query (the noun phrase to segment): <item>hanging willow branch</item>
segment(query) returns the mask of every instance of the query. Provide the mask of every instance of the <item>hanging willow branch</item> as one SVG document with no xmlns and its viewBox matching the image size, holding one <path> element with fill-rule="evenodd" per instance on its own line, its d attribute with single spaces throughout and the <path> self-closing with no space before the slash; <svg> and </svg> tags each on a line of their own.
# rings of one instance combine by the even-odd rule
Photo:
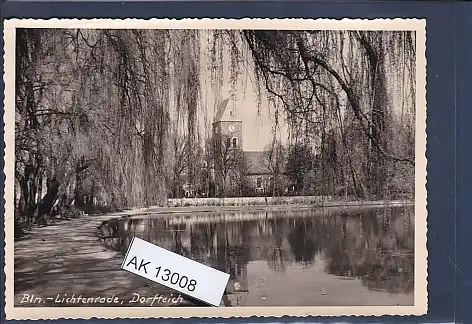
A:
<svg viewBox="0 0 472 324">
<path fill-rule="evenodd" d="M 319 72 L 319 66 L 331 75 L 337 82 L 345 94 L 350 104 L 349 105 L 353 111 L 355 116 L 359 121 L 363 131 L 380 154 L 389 159 L 400 162 L 404 162 L 414 166 L 415 162 L 412 158 L 399 157 L 387 152 L 380 144 L 378 140 L 373 134 L 372 129 L 380 134 L 378 127 L 361 109 L 359 99 L 352 88 L 345 81 L 337 71 L 319 54 L 313 54 L 308 50 L 306 45 L 308 41 L 301 37 L 302 33 L 287 33 L 287 39 L 294 38 L 295 48 L 291 47 L 286 48 L 270 42 L 278 36 L 266 36 L 265 38 L 263 32 L 249 31 L 244 31 L 243 34 L 249 46 L 257 69 L 260 70 L 265 81 L 265 86 L 267 91 L 279 99 L 289 114 L 303 118 L 297 114 L 304 115 L 315 110 L 312 106 L 313 97 L 318 86 L 326 90 L 328 87 L 314 79 Z M 307 103 L 301 110 L 293 109 L 291 104 L 289 104 L 287 96 L 278 92 L 271 86 L 271 82 L 276 77 L 281 77 L 286 80 L 292 87 L 306 81 L 311 82 L 311 93 L 306 101 Z M 286 51 L 292 58 L 297 56 L 303 61 L 303 67 L 304 75 L 300 77 L 296 76 L 301 71 L 288 71 L 284 68 L 285 64 L 276 60 L 282 56 L 280 53 Z M 357 33 L 356 37 L 369 54 L 375 57 L 377 55 L 372 47 L 363 34 Z M 282 67 L 282 70 L 269 66 L 270 62 L 274 62 L 274 64 Z M 307 122 L 313 122 L 309 118 Z"/>
</svg>

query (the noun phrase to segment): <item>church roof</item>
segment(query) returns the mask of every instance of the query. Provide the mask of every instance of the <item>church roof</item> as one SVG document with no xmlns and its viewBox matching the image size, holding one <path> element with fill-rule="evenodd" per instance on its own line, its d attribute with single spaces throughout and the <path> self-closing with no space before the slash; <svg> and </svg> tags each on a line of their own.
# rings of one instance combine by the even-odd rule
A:
<svg viewBox="0 0 472 324">
<path fill-rule="evenodd" d="M 250 175 L 258 175 L 269 174 L 270 172 L 265 165 L 264 156 L 265 151 L 244 151 L 244 155 L 246 160 L 247 166 L 247 174 Z"/>
<path fill-rule="evenodd" d="M 229 101 L 229 98 L 228 98 L 224 100 L 219 104 L 217 112 L 214 120 L 215 122 L 223 120 L 222 119 Z"/>
</svg>

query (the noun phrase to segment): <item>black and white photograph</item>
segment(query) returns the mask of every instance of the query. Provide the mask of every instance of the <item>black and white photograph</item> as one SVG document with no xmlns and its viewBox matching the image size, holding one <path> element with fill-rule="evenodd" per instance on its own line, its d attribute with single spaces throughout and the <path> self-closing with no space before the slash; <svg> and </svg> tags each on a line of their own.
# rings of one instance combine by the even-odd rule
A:
<svg viewBox="0 0 472 324">
<path fill-rule="evenodd" d="M 11 20 L 5 22 L 5 155 L 6 311 L 8 319 L 118 317 L 158 317 L 282 315 L 420 315 L 427 311 L 426 188 L 426 101 L 425 20 L 412 19 L 380 20 L 224 20 L 55 20 Z M 120 268 L 135 237 L 230 275 L 218 307 Z M 198 278 L 190 280 L 193 269 L 183 269 L 188 278 L 164 261 L 180 283 L 198 285 Z"/>
</svg>

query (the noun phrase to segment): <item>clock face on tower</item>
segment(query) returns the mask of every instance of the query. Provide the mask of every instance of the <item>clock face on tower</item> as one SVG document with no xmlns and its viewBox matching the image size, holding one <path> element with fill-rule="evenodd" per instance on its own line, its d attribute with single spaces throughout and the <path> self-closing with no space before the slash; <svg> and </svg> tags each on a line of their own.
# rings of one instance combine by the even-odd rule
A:
<svg viewBox="0 0 472 324">
<path fill-rule="evenodd" d="M 235 128 L 234 129 L 234 125 L 230 125 L 228 128 L 229 132 L 234 132 Z"/>
</svg>

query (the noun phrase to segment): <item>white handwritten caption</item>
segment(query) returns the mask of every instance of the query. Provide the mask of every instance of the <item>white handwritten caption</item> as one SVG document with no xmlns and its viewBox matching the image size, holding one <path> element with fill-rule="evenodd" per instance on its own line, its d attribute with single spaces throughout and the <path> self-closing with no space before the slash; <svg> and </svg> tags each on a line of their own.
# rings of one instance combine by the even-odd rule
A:
<svg viewBox="0 0 472 324">
<path fill-rule="evenodd" d="M 148 279 L 215 306 L 219 306 L 223 294 L 230 276 L 230 275 L 174 253 L 138 238 L 134 237 L 130 245 L 127 253 L 121 267 L 123 269 Z"/>
</svg>

